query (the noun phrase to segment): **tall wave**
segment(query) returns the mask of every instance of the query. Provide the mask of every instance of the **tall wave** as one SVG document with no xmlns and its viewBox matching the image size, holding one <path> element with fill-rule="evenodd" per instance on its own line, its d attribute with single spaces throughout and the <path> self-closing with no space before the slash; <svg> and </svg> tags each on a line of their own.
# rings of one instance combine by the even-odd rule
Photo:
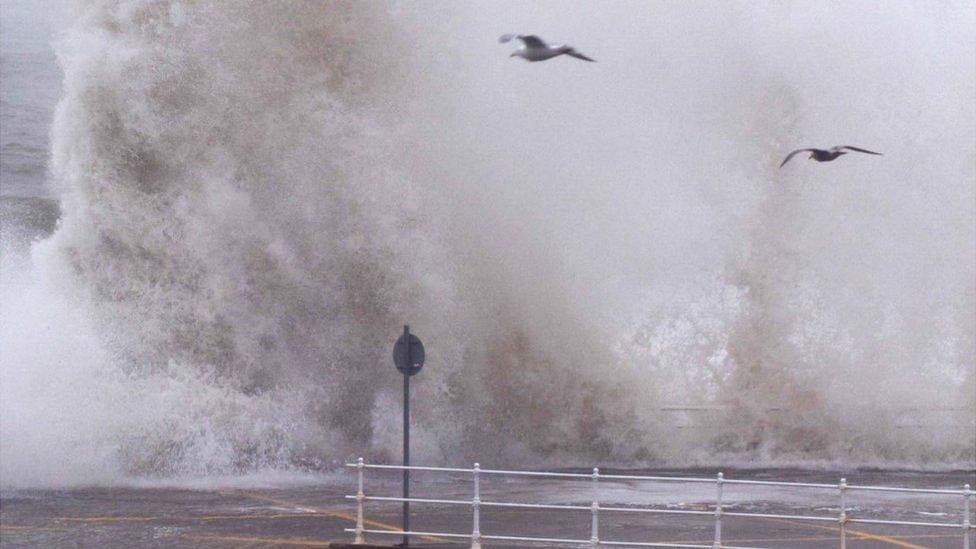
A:
<svg viewBox="0 0 976 549">
<path fill-rule="evenodd" d="M 324 469 L 358 453 L 392 459 L 399 444 L 399 379 L 390 363 L 390 345 L 405 322 L 426 341 L 429 361 L 414 383 L 415 452 L 425 461 L 676 463 L 690 462 L 972 464 L 976 407 L 974 165 L 973 6 L 946 7 L 946 13 L 915 13 L 906 5 L 835 25 L 824 5 L 782 10 L 713 5 L 706 14 L 676 6 L 614 4 L 593 20 L 549 6 L 290 2 L 230 3 L 129 0 L 78 4 L 58 49 L 66 80 L 53 131 L 53 165 L 64 212 L 54 236 L 35 247 L 27 283 L 4 280 L 1 459 L 4 484 L 99 482 L 135 475 L 196 476 L 273 469 Z M 527 22 L 571 38 L 599 64 L 519 64 L 491 41 L 516 11 Z M 776 169 L 784 150 L 846 143 L 883 149 L 887 156 Z"/>
</svg>

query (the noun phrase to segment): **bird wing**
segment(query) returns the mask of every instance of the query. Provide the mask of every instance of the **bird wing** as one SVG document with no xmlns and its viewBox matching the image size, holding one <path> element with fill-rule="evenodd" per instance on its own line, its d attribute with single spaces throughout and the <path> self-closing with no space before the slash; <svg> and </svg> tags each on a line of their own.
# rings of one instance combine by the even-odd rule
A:
<svg viewBox="0 0 976 549">
<path fill-rule="evenodd" d="M 781 164 L 780 167 L 781 168 L 793 157 L 799 153 L 807 151 L 811 152 L 815 149 L 797 149 L 799 150 L 795 150 L 788 155 Z"/>
<path fill-rule="evenodd" d="M 547 48 L 547 44 L 543 40 L 538 37 L 534 35 L 517 35 L 516 37 L 524 43 L 526 47 L 531 48 Z"/>
<path fill-rule="evenodd" d="M 884 154 L 852 146 L 842 146 L 838 149 L 847 149 L 859 152 L 875 155 L 882 155 Z"/>
<path fill-rule="evenodd" d="M 499 43 L 507 43 L 518 36 L 519 35 L 512 33 L 508 33 L 510 34 L 505 34 L 499 37 Z"/>
<path fill-rule="evenodd" d="M 566 55 L 579 59 L 590 62 L 595 62 L 595 60 L 588 57 L 575 51 L 575 50 L 566 51 Z"/>
</svg>

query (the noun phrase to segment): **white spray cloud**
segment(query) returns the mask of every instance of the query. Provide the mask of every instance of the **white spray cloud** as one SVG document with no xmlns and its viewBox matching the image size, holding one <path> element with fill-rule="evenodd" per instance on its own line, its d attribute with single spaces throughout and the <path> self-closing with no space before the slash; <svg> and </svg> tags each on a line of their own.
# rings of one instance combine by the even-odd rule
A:
<svg viewBox="0 0 976 549">
<path fill-rule="evenodd" d="M 263 467 L 321 467 L 370 447 L 376 457 L 396 451 L 396 386 L 387 348 L 405 320 L 426 339 L 430 361 L 415 383 L 419 454 L 432 461 L 464 459 L 645 462 L 727 459 L 935 465 L 972 459 L 974 288 L 974 9 L 967 5 L 855 7 L 824 4 L 602 3 L 594 10 L 547 3 L 467 5 L 290 3 L 284 6 L 131 1 L 82 5 L 61 48 L 67 83 L 55 126 L 54 159 L 63 188 L 65 216 L 41 266 L 79 304 L 92 348 L 72 375 L 94 395 L 172 395 L 164 399 L 112 399 L 80 415 L 103 435 L 86 447 L 97 455 L 76 474 L 220 474 Z M 52 370 L 62 352 L 40 342 L 4 356 L 4 411 L 24 408 L 31 376 Z M 513 30 L 569 42 L 599 62 L 562 59 L 532 65 L 509 57 L 496 35 Z M 26 472 L 43 477 L 26 422 L 4 419 L 4 482 Z M 885 157 L 846 157 L 830 165 L 801 161 L 776 169 L 789 149 L 840 144 L 878 148 Z M 53 428 L 44 444 L 84 447 L 75 436 Z M 52 388 L 35 399 L 42 411 L 67 398 Z M 936 413 L 937 431 L 918 428 Z"/>
</svg>

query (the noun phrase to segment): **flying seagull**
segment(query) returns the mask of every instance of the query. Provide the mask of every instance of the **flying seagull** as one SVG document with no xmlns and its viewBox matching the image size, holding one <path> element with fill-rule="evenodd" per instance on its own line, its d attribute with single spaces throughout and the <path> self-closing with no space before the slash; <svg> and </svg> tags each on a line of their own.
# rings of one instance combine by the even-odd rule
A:
<svg viewBox="0 0 976 549">
<path fill-rule="evenodd" d="M 579 59 L 590 62 L 595 62 L 595 60 L 577 52 L 575 49 L 567 45 L 549 45 L 537 36 L 533 35 L 509 34 L 505 34 L 499 38 L 499 43 L 506 43 L 516 38 L 522 41 L 524 46 L 518 49 L 509 56 L 512 57 L 517 56 L 532 62 L 547 60 L 564 54 Z"/>
<path fill-rule="evenodd" d="M 780 165 L 780 169 L 794 156 L 802 152 L 811 152 L 809 158 L 821 162 L 833 161 L 842 155 L 847 154 L 846 150 L 855 151 L 875 155 L 883 155 L 883 153 L 875 152 L 852 146 L 837 146 L 830 149 L 819 149 L 813 148 L 799 149 L 791 152 Z"/>
</svg>

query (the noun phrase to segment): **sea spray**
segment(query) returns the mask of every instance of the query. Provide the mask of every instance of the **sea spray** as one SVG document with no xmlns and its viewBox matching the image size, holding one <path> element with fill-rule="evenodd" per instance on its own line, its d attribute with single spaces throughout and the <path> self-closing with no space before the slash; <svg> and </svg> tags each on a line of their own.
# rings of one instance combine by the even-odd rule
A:
<svg viewBox="0 0 976 549">
<path fill-rule="evenodd" d="M 55 235 L 36 247 L 20 287 L 4 273 L 2 469 L 4 484 L 108 482 L 131 476 L 215 476 L 265 470 L 330 468 L 355 455 L 393 460 L 398 447 L 398 379 L 390 362 L 390 344 L 407 321 L 428 345 L 428 363 L 414 387 L 415 455 L 429 463 L 591 464 L 784 463 L 906 464 L 936 468 L 971 461 L 973 394 L 973 175 L 971 76 L 927 64 L 933 52 L 957 52 L 961 65 L 973 55 L 938 38 L 940 15 L 906 30 L 902 11 L 869 26 L 875 34 L 899 29 L 922 46 L 901 57 L 896 82 L 945 81 L 946 97 L 920 111 L 900 108 L 923 100 L 881 77 L 893 62 L 878 54 L 854 63 L 837 54 L 833 72 L 818 76 L 797 68 L 791 57 L 814 49 L 791 41 L 790 29 L 816 28 L 855 48 L 854 27 L 830 28 L 815 6 L 791 14 L 723 7 L 708 15 L 662 5 L 645 14 L 658 33 L 633 24 L 634 6 L 615 5 L 590 22 L 546 6 L 523 7 L 527 20 L 548 21 L 602 58 L 598 66 L 514 64 L 492 39 L 510 4 L 485 8 L 304 2 L 243 4 L 128 1 L 78 4 L 59 49 L 66 80 L 53 131 L 53 163 L 64 213 Z M 881 141 L 884 158 L 775 169 L 782 151 L 811 142 L 832 145 L 840 127 L 863 147 Z M 881 80 L 865 88 L 884 108 L 844 90 L 855 68 Z M 596 32 L 613 28 L 642 47 L 621 50 Z M 943 128 L 936 144 L 905 136 L 934 135 L 931 123 Z M 974 37 L 951 26 L 965 46 Z M 890 119 L 899 137 L 881 131 Z"/>
</svg>

